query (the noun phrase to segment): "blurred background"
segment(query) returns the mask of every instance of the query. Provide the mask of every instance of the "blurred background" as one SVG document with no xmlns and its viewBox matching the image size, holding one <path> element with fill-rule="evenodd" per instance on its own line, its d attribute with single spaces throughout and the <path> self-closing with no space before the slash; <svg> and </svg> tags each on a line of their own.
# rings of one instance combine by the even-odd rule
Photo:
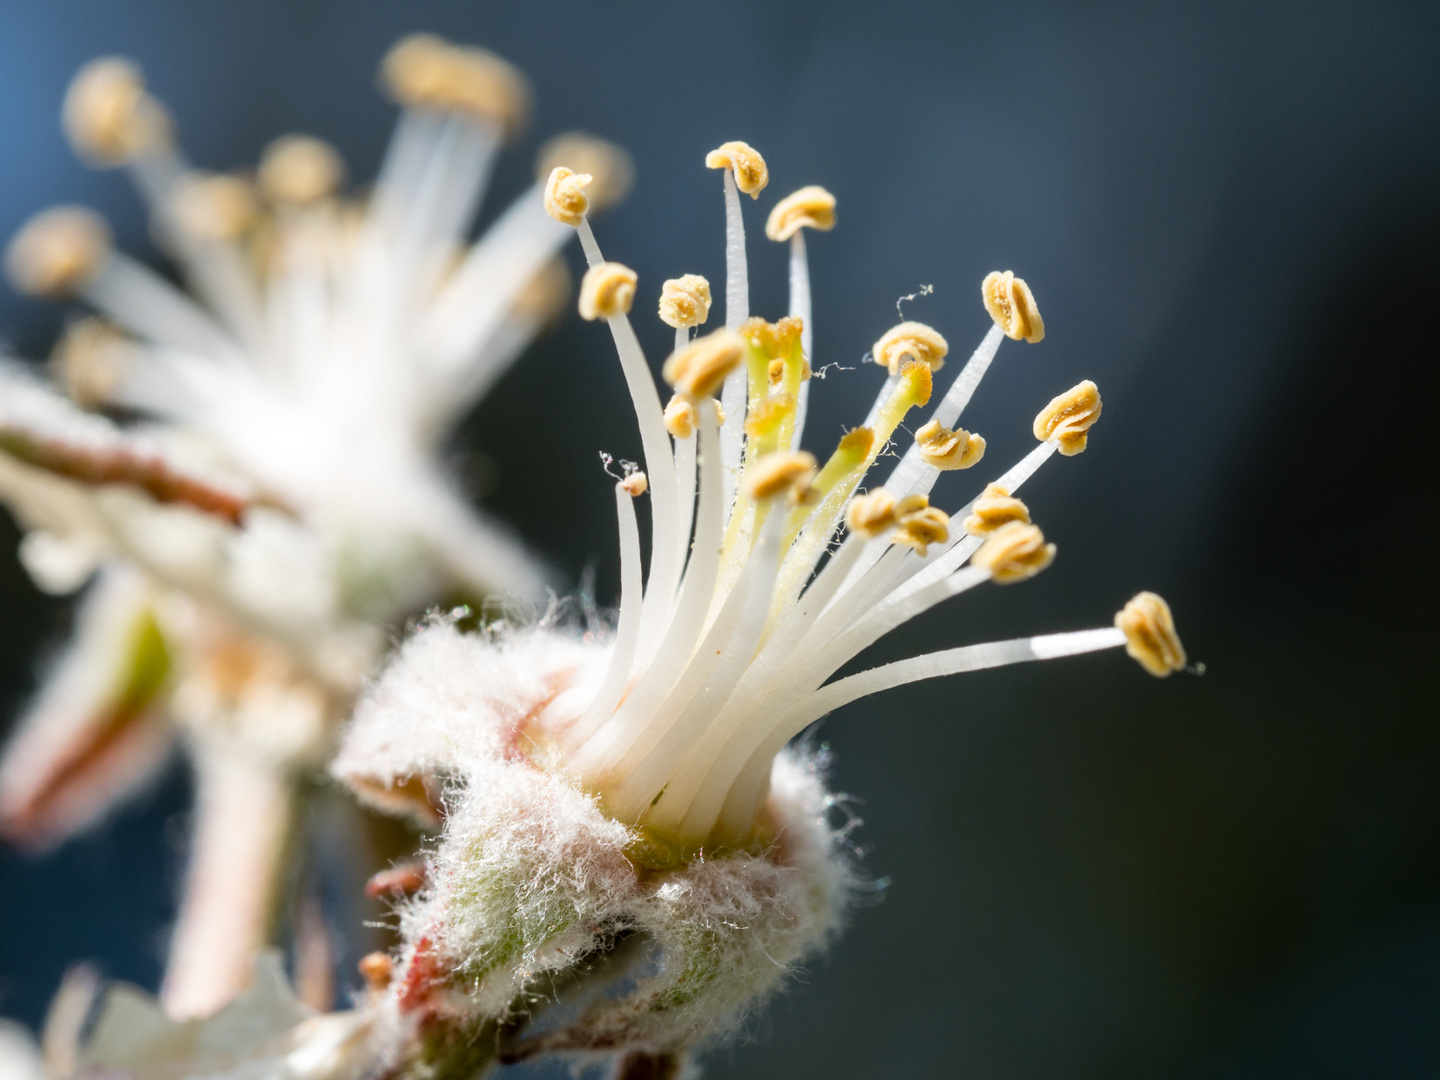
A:
<svg viewBox="0 0 1440 1080">
<path fill-rule="evenodd" d="M 906 627 L 865 656 L 864 666 L 933 647 L 1102 624 L 1140 587 L 1162 592 L 1203 675 L 1155 681 L 1116 653 L 923 684 L 851 705 L 822 723 L 839 789 L 854 794 L 866 869 L 880 884 L 836 949 L 707 1066 L 710 1077 L 1431 1077 L 1440 1074 L 1440 726 L 1436 697 L 1435 435 L 1440 295 L 1440 17 L 1423 3 L 990 4 L 568 4 L 100 0 L 6 5 L 0 19 L 0 236 L 57 200 L 103 210 L 130 253 L 155 257 L 129 185 L 76 163 L 58 131 L 59 100 L 75 68 L 94 55 L 119 52 L 139 60 L 197 164 L 223 170 L 247 165 L 273 136 L 297 129 L 334 141 L 361 182 L 374 174 L 396 111 L 375 91 L 375 65 L 396 36 L 417 28 L 488 46 L 526 69 L 536 84 L 536 122 L 502 162 L 487 220 L 528 183 L 538 142 L 561 129 L 588 128 L 630 148 L 639 176 L 628 202 L 596 223 L 606 254 L 637 269 L 646 297 L 667 277 L 695 271 L 723 281 L 721 185 L 701 159 L 723 139 L 747 139 L 768 158 L 773 186 L 749 212 L 753 311 L 774 318 L 785 311 L 785 251 L 759 228 L 773 198 L 811 182 L 836 193 L 840 226 L 811 240 L 817 366 L 843 365 L 815 387 L 808 443 L 819 450 L 861 416 L 882 375 L 858 360 L 895 318 L 895 298 L 933 284 L 905 313 L 939 327 L 962 358 L 988 328 L 977 285 L 987 270 L 1010 267 L 1033 285 L 1048 329 L 1041 346 L 1008 344 L 966 417 L 1001 468 L 1031 446 L 1030 418 L 1051 396 L 1087 376 L 1100 384 L 1106 411 L 1083 456 L 1047 467 L 1024 494 L 1060 553 L 1053 569 L 1023 588 L 981 590 Z M 485 400 L 454 449 L 475 494 L 576 583 L 593 567 L 597 598 L 611 603 L 618 583 L 611 490 L 596 451 L 639 458 L 639 437 L 607 334 L 573 317 L 535 347 Z M 189 779 L 177 764 L 150 796 L 90 836 L 37 861 L 0 853 L 0 1012 L 36 1024 L 68 963 L 93 958 L 107 974 L 154 988 L 180 873 Z M 0 724 L 8 724 L 63 635 L 71 607 L 38 594 L 14 559 L 15 525 L 0 511 Z M 0 336 L 23 357 L 46 356 L 63 311 L 0 294 Z M 671 336 L 644 302 L 637 324 L 657 370 Z M 976 485 L 950 477 L 940 501 L 961 505 Z"/>
</svg>

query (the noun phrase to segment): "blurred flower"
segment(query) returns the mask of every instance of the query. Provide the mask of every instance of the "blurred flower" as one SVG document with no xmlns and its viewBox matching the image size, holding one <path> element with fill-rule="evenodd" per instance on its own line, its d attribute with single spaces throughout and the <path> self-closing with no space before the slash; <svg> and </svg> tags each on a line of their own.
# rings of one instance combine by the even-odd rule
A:
<svg viewBox="0 0 1440 1080">
<path fill-rule="evenodd" d="M 561 161 L 545 189 L 551 215 L 577 228 L 590 268 L 579 292 L 582 316 L 608 321 L 637 413 L 646 462 L 616 477 L 622 588 L 615 633 L 602 641 L 551 617 L 530 629 L 496 626 L 474 635 L 439 617 L 410 639 L 361 702 L 332 770 L 378 807 L 443 817 L 443 839 L 427 856 L 423 887 L 398 907 L 404 950 L 376 970 L 389 1060 L 413 1075 L 463 1076 L 496 1056 L 507 1061 L 541 1051 L 643 1055 L 673 1065 L 694 1047 L 732 1028 L 838 929 L 856 878 L 815 760 L 785 745 L 823 714 L 862 695 L 918 679 L 1126 645 L 1157 675 L 1185 664 L 1163 600 L 1142 593 L 1110 627 L 953 648 L 826 682 L 880 636 L 934 605 L 980 584 L 1024 581 L 1049 565 L 1055 554 L 1014 492 L 1052 456 L 1081 453 L 1102 405 L 1089 381 L 1055 397 L 1033 422 L 1038 446 L 952 515 L 928 502 L 939 473 L 981 462 L 985 440 L 955 426 L 1005 337 L 1039 342 L 1045 331 L 1029 286 L 1009 272 L 989 275 L 981 295 L 994 323 L 881 486 L 855 494 L 912 412 L 928 405 L 949 344 L 933 327 L 905 321 L 879 337 L 871 357 L 888 372 L 869 414 L 822 464 L 799 448 L 812 376 L 809 275 L 802 227 L 831 227 L 835 200 L 812 186 L 779 203 L 766 231 L 791 246 L 790 314 L 773 324 L 750 317 L 741 193 L 757 196 L 769 180 L 762 156 L 738 141 L 711 153 L 706 165 L 723 170 L 727 211 L 726 328 L 692 340 L 690 330 L 708 320 L 710 284 L 694 274 L 665 283 L 658 303 L 677 340 L 663 373 L 677 393 L 664 408 L 629 318 L 638 277 L 603 257 L 586 217 L 588 174 Z M 652 558 L 643 588 L 635 499 L 650 495 Z"/>
<path fill-rule="evenodd" d="M 528 88 L 519 73 L 491 54 L 420 35 L 400 42 L 385 60 L 381 81 L 403 112 L 369 196 L 346 196 L 340 156 L 318 139 L 289 135 L 270 144 L 253 176 L 199 173 L 180 154 L 169 116 L 128 60 L 97 59 L 78 73 L 64 102 L 64 126 L 78 153 L 99 166 L 124 166 L 148 203 L 155 238 L 173 258 L 188 291 L 112 248 L 104 221 L 79 207 L 40 213 L 12 241 L 5 257 L 10 281 L 29 294 L 80 298 L 101 315 L 72 325 L 54 354 L 52 389 L 14 361 L 0 368 L 0 495 L 25 530 L 20 556 L 42 590 L 65 594 L 92 580 L 79 612 L 77 632 L 0 761 L 0 827 L 13 842 L 42 849 L 87 826 L 158 769 L 179 725 L 199 779 L 194 852 L 165 988 L 166 1006 L 181 1015 L 211 1012 L 238 990 L 273 917 L 279 864 L 295 820 L 296 778 L 325 764 L 336 725 L 393 627 L 437 601 L 476 600 L 501 591 L 525 599 L 544 597 L 547 575 L 506 533 L 475 510 L 438 467 L 437 448 L 455 424 L 564 303 L 570 284 L 557 254 L 572 232 L 545 215 L 541 181 L 519 198 L 475 244 L 466 241 L 498 150 L 528 114 Z M 621 197 L 629 183 L 628 159 L 601 141 L 568 135 L 542 151 L 542 178 L 556 151 L 585 160 L 609 199 Z"/>
</svg>

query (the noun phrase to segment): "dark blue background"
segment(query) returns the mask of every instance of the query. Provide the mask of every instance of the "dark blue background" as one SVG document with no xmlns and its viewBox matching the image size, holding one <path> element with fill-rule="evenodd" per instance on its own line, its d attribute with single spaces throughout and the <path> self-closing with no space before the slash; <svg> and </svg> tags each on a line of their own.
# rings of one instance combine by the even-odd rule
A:
<svg viewBox="0 0 1440 1080">
<path fill-rule="evenodd" d="M 523 188 L 538 140 L 559 129 L 588 127 L 630 147 L 640 175 L 630 200 L 596 226 L 605 249 L 651 284 L 691 270 L 722 280 L 720 188 L 702 154 L 725 138 L 746 138 L 766 154 L 777 194 L 817 181 L 839 196 L 840 227 L 812 241 L 818 363 L 853 363 L 893 320 L 895 296 L 935 284 L 907 313 L 940 326 L 962 354 L 986 329 L 975 286 L 988 269 L 1012 267 L 1034 285 L 1049 331 L 1041 347 L 1007 345 L 968 418 L 1003 464 L 1030 446 L 1029 419 L 1047 397 L 1086 376 L 1100 383 L 1106 412 L 1085 456 L 1048 467 L 1025 496 L 1061 552 L 1054 569 L 1024 588 L 984 590 L 914 623 L 874 650 L 876 660 L 1013 633 L 1100 625 L 1138 587 L 1166 594 L 1205 677 L 1153 681 L 1116 654 L 912 687 L 850 706 L 826 723 L 841 788 L 860 796 L 869 871 L 891 880 L 881 903 L 860 910 L 847 937 L 734 1048 L 712 1055 L 710 1076 L 1214 1077 L 1427 1077 L 1440 1074 L 1440 750 L 1434 707 L 1436 299 L 1440 292 L 1440 36 L 1432 5 L 1391 3 L 799 4 L 146 3 L 8 3 L 0 18 L 0 235 L 48 202 L 81 201 L 104 209 L 131 252 L 147 253 L 143 219 L 124 181 L 77 165 L 57 131 L 58 102 L 75 67 L 98 52 L 138 58 L 198 162 L 217 169 L 245 165 L 274 134 L 299 128 L 335 141 L 360 179 L 373 175 L 394 113 L 374 90 L 375 63 L 398 34 L 422 27 L 489 46 L 526 68 L 537 84 L 537 123 L 500 170 L 501 196 Z M 602 602 L 617 586 L 610 491 L 594 451 L 639 456 L 632 416 L 605 334 L 573 320 L 539 344 L 482 406 L 460 440 L 493 463 L 487 502 L 574 579 L 593 561 Z M 99 832 L 37 862 L 0 855 L 0 1010 L 35 1023 L 67 962 L 96 957 L 110 973 L 153 985 L 180 864 L 188 781 L 178 772 Z M 12 715 L 63 632 L 67 608 L 37 595 L 13 560 L 14 526 L 0 517 L 0 687 Z M 878 375 L 872 369 L 817 384 L 811 445 L 859 419 Z M 30 357 L 46 354 L 60 312 L 3 295 L 0 332 Z M 784 304 L 784 250 L 763 241 L 752 213 L 753 308 L 775 317 Z M 641 317 L 640 333 L 658 364 L 669 330 Z"/>
</svg>

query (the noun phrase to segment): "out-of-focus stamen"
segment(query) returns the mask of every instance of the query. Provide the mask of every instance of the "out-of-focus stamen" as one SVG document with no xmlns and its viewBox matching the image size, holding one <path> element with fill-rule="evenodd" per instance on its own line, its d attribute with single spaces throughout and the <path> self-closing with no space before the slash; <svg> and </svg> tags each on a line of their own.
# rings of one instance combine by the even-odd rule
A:
<svg viewBox="0 0 1440 1080">
<path fill-rule="evenodd" d="M 109 228 L 100 216 L 83 207 L 61 206 L 40 213 L 31 218 L 11 240 L 5 252 L 5 274 L 16 289 L 28 295 L 51 298 L 73 295 L 94 279 L 111 257 L 111 238 Z"/>
<path fill-rule="evenodd" d="M 344 179 L 344 165 L 338 153 L 324 141 L 305 135 L 286 135 L 266 146 L 257 174 L 260 190 L 268 200 L 277 205 L 304 206 L 334 194 Z"/>
</svg>

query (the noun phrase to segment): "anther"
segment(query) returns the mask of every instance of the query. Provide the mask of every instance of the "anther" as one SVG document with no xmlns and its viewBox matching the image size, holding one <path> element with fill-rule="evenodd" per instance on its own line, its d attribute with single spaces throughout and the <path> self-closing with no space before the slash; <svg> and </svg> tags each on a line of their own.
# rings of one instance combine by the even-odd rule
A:
<svg viewBox="0 0 1440 1080">
<path fill-rule="evenodd" d="M 939 370 L 948 351 L 948 344 L 941 334 L 924 323 L 906 321 L 890 329 L 872 347 L 872 356 L 876 363 L 886 366 L 892 375 L 897 374 L 904 359 L 908 357 L 925 364 L 933 371 Z"/>
<path fill-rule="evenodd" d="M 699 421 L 698 411 L 690 401 L 677 393 L 664 408 L 664 420 L 667 430 L 675 439 L 686 439 L 692 436 Z"/>
<path fill-rule="evenodd" d="M 1102 405 L 1096 384 L 1086 379 L 1066 392 L 1054 398 L 1036 417 L 1033 427 L 1034 436 L 1040 440 L 1054 442 L 1063 456 L 1075 456 L 1086 448 L 1088 430 L 1100 416 Z"/>
<path fill-rule="evenodd" d="M 102 268 L 110 254 L 111 238 L 108 227 L 100 216 L 85 208 L 65 206 L 44 211 L 32 217 L 10 241 L 5 254 L 5 273 L 16 289 L 28 295 L 53 298 L 71 295 L 91 281 Z"/>
<path fill-rule="evenodd" d="M 52 351 L 49 362 L 55 377 L 72 401 L 83 408 L 94 409 L 106 404 L 124 376 L 129 366 L 131 343 L 116 327 L 101 319 L 88 316 L 68 326 Z"/>
<path fill-rule="evenodd" d="M 633 498 L 637 498 L 645 494 L 648 489 L 648 479 L 644 471 L 635 471 L 627 475 L 620 483 L 620 487 Z"/>
<path fill-rule="evenodd" d="M 564 166 L 556 166 L 549 174 L 544 193 L 544 204 L 546 212 L 552 219 L 569 226 L 578 227 L 584 219 L 589 207 L 589 199 L 584 188 L 594 179 L 590 174 L 576 173 Z"/>
<path fill-rule="evenodd" d="M 372 991 L 383 991 L 389 986 L 393 973 L 393 963 L 389 955 L 382 951 L 374 951 L 362 957 L 357 966 L 367 985 Z"/>
<path fill-rule="evenodd" d="M 1056 552 L 1055 544 L 1045 542 L 1042 532 L 1036 525 L 1012 521 L 995 530 L 971 558 L 972 564 L 989 570 L 993 581 L 998 584 L 1007 584 L 1021 581 L 1033 576 L 1050 565 Z"/>
<path fill-rule="evenodd" d="M 934 419 L 916 431 L 915 439 L 922 461 L 926 464 L 942 471 L 960 470 L 971 467 L 983 457 L 986 445 L 984 438 L 961 429 L 950 430 Z"/>
<path fill-rule="evenodd" d="M 580 315 L 587 320 L 608 319 L 628 314 L 633 304 L 637 282 L 637 275 L 633 270 L 617 262 L 604 262 L 590 268 L 582 280 L 578 305 Z"/>
<path fill-rule="evenodd" d="M 634 179 L 634 167 L 629 154 L 621 147 L 600 138 L 582 133 L 574 132 L 559 135 L 547 141 L 540 149 L 536 163 L 536 178 L 548 178 L 557 166 L 591 177 L 586 193 L 589 212 L 597 213 L 620 202 L 630 190 Z"/>
<path fill-rule="evenodd" d="M 850 531 L 867 538 L 877 538 L 896 523 L 896 499 L 887 489 L 881 487 L 854 498 L 846 508 L 846 524 Z"/>
<path fill-rule="evenodd" d="M 339 187 L 344 177 L 344 166 L 337 152 L 321 140 L 301 135 L 287 135 L 275 140 L 265 148 L 257 174 L 260 189 L 269 201 L 278 205 L 306 205 L 333 194 Z"/>
<path fill-rule="evenodd" d="M 962 522 L 966 534 L 977 537 L 988 537 L 1002 526 L 1014 522 L 1030 525 L 1031 521 L 1027 505 L 1018 498 L 1011 497 L 1008 489 L 998 484 L 989 484 L 972 505 L 972 513 Z"/>
<path fill-rule="evenodd" d="M 675 353 L 667 360 L 662 371 L 663 378 L 681 394 L 693 400 L 714 394 L 723 383 L 726 376 L 740 364 L 744 351 L 744 343 L 738 334 L 731 330 L 723 328 L 696 339 L 685 349 Z"/>
<path fill-rule="evenodd" d="M 982 297 L 987 311 L 1008 337 L 1033 343 L 1041 341 L 1044 336 L 1044 325 L 1032 292 L 1024 280 L 1016 277 L 1011 271 L 989 273 L 982 283 Z"/>
<path fill-rule="evenodd" d="M 381 67 L 381 83 L 395 101 L 404 106 L 448 110 L 468 114 L 499 127 L 504 132 L 511 135 L 521 126 L 529 111 L 529 87 L 523 75 L 513 66 L 488 51 L 472 47 L 458 47 L 432 34 L 414 34 L 399 40 L 386 56 Z"/>
<path fill-rule="evenodd" d="M 769 386 L 773 389 L 781 384 L 784 380 L 786 363 L 783 359 L 775 359 L 769 362 L 767 373 Z M 800 372 L 800 382 L 806 382 L 814 376 L 808 360 L 802 357 Z"/>
<path fill-rule="evenodd" d="M 800 189 L 779 201 L 772 210 L 767 220 L 765 231 L 768 238 L 775 241 L 788 240 L 803 227 L 827 231 L 833 228 L 835 223 L 835 197 L 821 186 L 811 185 Z"/>
<path fill-rule="evenodd" d="M 206 175 L 196 173 L 184 178 L 177 186 L 172 208 L 181 226 L 194 236 L 208 240 L 235 240 L 248 229 L 258 213 L 258 203 L 253 186 L 239 177 L 223 175 Z"/>
<path fill-rule="evenodd" d="M 757 501 L 774 497 L 787 492 L 790 502 L 795 503 L 802 501 L 817 471 L 816 457 L 807 452 L 778 452 L 763 456 L 749 469 L 745 481 L 747 494 Z"/>
<path fill-rule="evenodd" d="M 928 552 L 929 545 L 933 543 L 945 543 L 949 537 L 949 515 L 939 508 L 930 505 L 925 495 L 911 495 L 901 499 L 896 503 L 895 512 L 897 527 L 891 538 L 893 543 L 911 547 L 923 558 Z"/>
<path fill-rule="evenodd" d="M 706 155 L 705 166 L 712 169 L 729 169 L 733 171 L 736 184 L 741 192 L 756 198 L 768 183 L 768 171 L 764 158 L 752 147 L 743 141 L 728 141 Z"/>
<path fill-rule="evenodd" d="M 1186 654 L 1176 633 L 1170 608 L 1164 599 L 1152 592 L 1144 591 L 1133 597 L 1115 617 L 1114 625 L 1125 633 L 1126 641 L 1126 652 L 1155 677 L 1166 677 L 1173 672 L 1183 670 L 1186 664 Z"/>
<path fill-rule="evenodd" d="M 471 46 L 451 47 L 451 108 L 497 126 L 506 136 L 514 136 L 524 125 L 530 110 L 530 91 L 526 78 L 517 68 L 489 51 Z"/>
<path fill-rule="evenodd" d="M 686 274 L 679 278 L 666 280 L 663 284 L 659 305 L 659 315 L 662 321 L 675 329 L 699 326 L 707 321 L 712 301 L 710 286 L 706 278 L 693 274 Z"/>
<path fill-rule="evenodd" d="M 94 60 L 82 67 L 70 84 L 62 109 L 62 125 L 74 148 L 81 156 L 97 164 L 112 165 L 123 163 L 169 140 L 171 124 L 164 108 L 146 92 L 142 75 L 138 66 L 122 58 L 110 57 Z"/>
</svg>

